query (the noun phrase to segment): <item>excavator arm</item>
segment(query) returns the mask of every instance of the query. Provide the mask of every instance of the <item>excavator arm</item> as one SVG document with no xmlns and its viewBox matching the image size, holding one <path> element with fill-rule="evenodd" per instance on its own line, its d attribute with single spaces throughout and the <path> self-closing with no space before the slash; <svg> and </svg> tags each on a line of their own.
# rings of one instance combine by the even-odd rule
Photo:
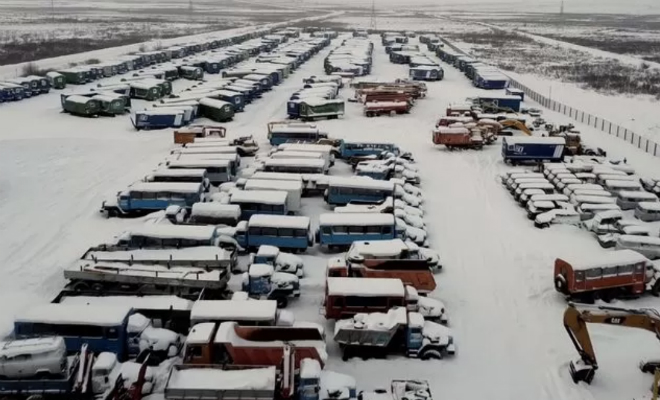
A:
<svg viewBox="0 0 660 400">
<path fill-rule="evenodd" d="M 570 302 L 564 314 L 564 325 L 580 357 L 579 360 L 571 362 L 570 367 L 571 376 L 576 383 L 582 381 L 590 383 L 593 379 L 596 370 L 598 366 L 594 349 L 589 333 L 587 324 L 592 323 L 623 326 L 641 329 L 653 332 L 660 340 L 660 315 L 655 309 L 629 309 L 613 307 L 577 305 Z"/>
<path fill-rule="evenodd" d="M 519 130 L 526 134 L 526 135 L 531 136 L 532 134 L 531 130 L 522 122 L 514 119 L 509 119 L 505 120 L 499 121 L 502 126 Z"/>
</svg>

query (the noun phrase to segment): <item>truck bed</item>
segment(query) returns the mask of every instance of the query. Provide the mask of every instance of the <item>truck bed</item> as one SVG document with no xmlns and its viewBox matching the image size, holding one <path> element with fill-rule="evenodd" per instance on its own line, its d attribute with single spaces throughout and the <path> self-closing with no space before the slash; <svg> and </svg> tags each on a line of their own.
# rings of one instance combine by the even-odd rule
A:
<svg viewBox="0 0 660 400">
<path fill-rule="evenodd" d="M 276 387 L 276 367 L 271 367 L 244 369 L 226 370 L 219 366 L 195 367 L 175 366 L 171 371 L 164 390 L 165 400 L 196 400 L 201 399 L 210 400 L 214 399 L 221 400 L 271 400 L 275 397 Z"/>
<path fill-rule="evenodd" d="M 68 364 L 67 376 L 58 378 L 48 379 L 0 379 L 0 395 L 25 395 L 38 394 L 61 395 L 67 394 L 67 396 L 71 395 L 71 391 L 73 387 L 77 372 L 79 361 L 78 357 L 69 357 Z"/>
<path fill-rule="evenodd" d="M 102 262 L 110 262 L 133 263 L 147 265 L 161 265 L 170 266 L 193 267 L 208 269 L 226 269 L 230 267 L 231 263 L 231 254 L 224 249 L 212 246 L 207 246 L 193 247 L 181 249 L 150 249 L 128 250 L 113 250 L 104 246 L 89 248 L 80 259 Z"/>
</svg>

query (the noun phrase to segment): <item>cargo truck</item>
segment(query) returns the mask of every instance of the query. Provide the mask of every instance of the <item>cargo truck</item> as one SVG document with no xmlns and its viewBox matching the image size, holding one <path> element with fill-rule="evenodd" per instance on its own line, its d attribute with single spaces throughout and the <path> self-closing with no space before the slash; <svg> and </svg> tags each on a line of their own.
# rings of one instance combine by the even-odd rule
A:
<svg viewBox="0 0 660 400">
<path fill-rule="evenodd" d="M 502 158 L 505 163 L 516 164 L 528 162 L 561 162 L 564 156 L 565 148 L 565 139 L 560 137 L 540 137 L 536 136 L 522 137 L 514 136 L 516 137 L 503 137 L 502 144 Z"/>
</svg>

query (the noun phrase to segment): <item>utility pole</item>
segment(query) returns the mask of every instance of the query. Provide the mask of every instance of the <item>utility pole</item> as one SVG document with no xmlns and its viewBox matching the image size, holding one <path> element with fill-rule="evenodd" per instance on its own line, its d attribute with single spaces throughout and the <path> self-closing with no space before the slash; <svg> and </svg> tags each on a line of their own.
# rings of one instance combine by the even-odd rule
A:
<svg viewBox="0 0 660 400">
<path fill-rule="evenodd" d="M 560 12 L 560 16 L 562 16 L 563 18 L 564 12 L 564 0 L 561 0 Z"/>
<path fill-rule="evenodd" d="M 54 0 L 51 0 L 51 17 L 54 21 L 55 17 L 54 4 Z"/>
<path fill-rule="evenodd" d="M 192 15 L 194 11 L 193 2 L 193 0 L 189 0 L 189 5 L 188 9 L 189 13 L 190 14 Z"/>
<path fill-rule="evenodd" d="M 371 15 L 370 24 L 370 28 L 374 33 L 377 29 L 376 11 L 375 4 L 375 0 L 372 0 Z"/>
</svg>

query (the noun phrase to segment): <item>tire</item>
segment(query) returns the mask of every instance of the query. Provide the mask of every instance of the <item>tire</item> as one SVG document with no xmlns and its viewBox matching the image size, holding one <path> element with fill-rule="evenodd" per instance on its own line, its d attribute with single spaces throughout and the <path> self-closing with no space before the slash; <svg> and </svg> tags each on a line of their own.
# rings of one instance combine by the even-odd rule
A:
<svg viewBox="0 0 660 400">
<path fill-rule="evenodd" d="M 568 294 L 567 291 L 568 291 L 565 280 L 562 276 L 556 276 L 554 282 L 555 280 L 555 289 L 559 292 L 564 294 Z"/>
<path fill-rule="evenodd" d="M 84 282 L 77 282 L 73 284 L 72 289 L 77 292 L 84 292 L 89 290 L 90 288 L 88 284 Z"/>
<path fill-rule="evenodd" d="M 91 286 L 91 287 L 93 291 L 99 292 L 103 291 L 104 287 L 101 283 L 96 283 Z"/>
<path fill-rule="evenodd" d="M 422 354 L 420 358 L 423 360 L 438 360 L 443 359 L 443 355 L 441 351 L 434 349 L 431 349 L 427 350 Z"/>
</svg>

